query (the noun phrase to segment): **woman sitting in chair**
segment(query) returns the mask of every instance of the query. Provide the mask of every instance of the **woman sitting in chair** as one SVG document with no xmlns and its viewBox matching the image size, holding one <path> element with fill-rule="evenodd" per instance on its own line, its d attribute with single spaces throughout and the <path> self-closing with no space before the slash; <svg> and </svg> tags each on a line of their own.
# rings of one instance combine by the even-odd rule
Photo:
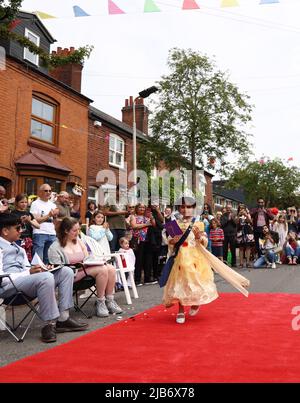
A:
<svg viewBox="0 0 300 403">
<path fill-rule="evenodd" d="M 82 241 L 78 237 L 80 229 L 80 225 L 76 219 L 65 217 L 62 221 L 57 233 L 57 240 L 50 246 L 48 253 L 49 261 L 53 264 L 57 264 L 74 265 L 79 263 L 83 263 L 85 258 L 88 257 L 88 252 L 86 247 Z M 74 283 L 82 279 L 87 275 L 95 278 L 97 292 L 96 311 L 96 315 L 99 317 L 107 317 L 111 313 L 121 314 L 122 310 L 114 300 L 114 291 L 116 276 L 116 272 L 113 265 L 104 263 L 99 265 L 85 267 L 85 269 L 79 269 L 74 279 Z"/>
</svg>

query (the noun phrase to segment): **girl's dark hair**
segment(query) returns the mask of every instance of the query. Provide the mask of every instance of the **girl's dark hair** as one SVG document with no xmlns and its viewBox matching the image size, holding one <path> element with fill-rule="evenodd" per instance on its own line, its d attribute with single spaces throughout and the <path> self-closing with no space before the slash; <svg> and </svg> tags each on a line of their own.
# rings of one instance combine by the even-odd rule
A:
<svg viewBox="0 0 300 403">
<path fill-rule="evenodd" d="M 204 203 L 203 208 L 203 210 L 201 216 L 203 214 L 205 209 L 204 210 L 204 206 L 207 206 L 208 207 L 208 211 L 211 216 L 212 214 L 212 210 L 211 206 L 207 203 Z"/>
<path fill-rule="evenodd" d="M 67 240 L 67 236 L 68 232 L 73 228 L 74 224 L 75 226 L 78 222 L 78 220 L 74 218 L 70 217 L 65 217 L 61 222 L 56 231 L 57 233 L 57 237 L 61 246 L 64 247 L 66 246 Z"/>
<path fill-rule="evenodd" d="M 16 195 L 15 200 L 15 205 L 17 205 L 17 203 L 18 203 L 22 200 L 26 198 L 28 201 L 28 195 L 24 193 L 19 193 L 21 194 Z"/>
<path fill-rule="evenodd" d="M 217 219 L 213 218 L 210 220 L 209 229 L 210 231 L 212 228 L 212 223 L 216 223 L 217 228 L 219 225 L 219 221 Z"/>
<path fill-rule="evenodd" d="M 101 214 L 104 218 L 105 221 L 105 217 L 104 213 L 98 210 L 94 212 L 91 219 L 90 223 L 91 225 L 95 224 L 95 220 L 97 215 Z"/>
<path fill-rule="evenodd" d="M 89 201 L 87 205 L 87 209 L 89 210 L 91 205 L 94 205 L 96 210 L 97 208 L 97 204 L 93 201 Z"/>
</svg>

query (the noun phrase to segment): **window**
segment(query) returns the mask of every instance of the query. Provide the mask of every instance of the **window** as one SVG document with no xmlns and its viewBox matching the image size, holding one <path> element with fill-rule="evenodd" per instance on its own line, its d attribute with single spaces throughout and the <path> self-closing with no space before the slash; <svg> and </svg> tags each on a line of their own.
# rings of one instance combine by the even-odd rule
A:
<svg viewBox="0 0 300 403">
<path fill-rule="evenodd" d="M 55 124 L 56 118 L 56 112 L 57 106 L 45 100 L 33 96 L 32 103 L 31 131 L 31 137 L 38 139 L 45 142 L 53 144 L 56 143 L 56 128 Z"/>
<path fill-rule="evenodd" d="M 37 195 L 37 178 L 31 178 L 27 177 L 29 178 L 25 178 L 24 191 L 27 195 Z"/>
<path fill-rule="evenodd" d="M 31 52 L 30 52 L 28 48 L 24 48 L 24 59 L 25 59 L 38 66 L 39 60 L 39 56 Z M 26 27 L 25 29 L 25 37 L 27 38 L 37 46 L 41 45 L 40 44 L 40 37 L 35 34 L 27 29 Z"/>
<path fill-rule="evenodd" d="M 96 203 L 97 206 L 97 188 L 95 187 L 89 187 L 88 190 L 88 201 L 92 201 Z"/>
<path fill-rule="evenodd" d="M 50 178 L 45 177 L 43 183 L 48 183 L 52 190 L 52 192 L 56 192 L 58 195 L 62 189 L 62 181 L 58 180 L 57 180 Z"/>
<path fill-rule="evenodd" d="M 111 134 L 110 133 L 109 150 L 109 161 L 110 165 L 114 165 L 120 168 L 124 168 L 124 141 L 119 137 L 115 135 Z"/>
</svg>

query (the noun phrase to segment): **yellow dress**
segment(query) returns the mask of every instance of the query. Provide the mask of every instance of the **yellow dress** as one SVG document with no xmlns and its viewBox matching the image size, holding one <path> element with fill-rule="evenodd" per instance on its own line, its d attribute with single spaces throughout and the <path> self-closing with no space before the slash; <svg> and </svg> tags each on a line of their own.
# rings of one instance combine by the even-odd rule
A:
<svg viewBox="0 0 300 403">
<path fill-rule="evenodd" d="M 185 306 L 200 305 L 209 303 L 218 297 L 216 286 L 214 282 L 214 276 L 210 263 L 203 253 L 201 246 L 200 241 L 196 239 L 192 230 L 187 239 L 180 248 L 167 282 L 164 289 L 163 302 L 168 308 L 178 301 Z M 184 233 L 190 224 L 180 220 L 176 221 Z M 198 227 L 200 231 L 204 232 L 204 222 L 197 222 L 193 225 Z M 169 245 L 169 253 L 173 254 L 173 246 Z"/>
</svg>

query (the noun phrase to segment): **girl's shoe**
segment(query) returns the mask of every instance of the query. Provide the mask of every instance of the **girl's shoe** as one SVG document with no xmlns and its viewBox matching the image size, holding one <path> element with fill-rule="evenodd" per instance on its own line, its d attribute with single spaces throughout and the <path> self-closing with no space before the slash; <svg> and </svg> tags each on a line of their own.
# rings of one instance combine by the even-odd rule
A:
<svg viewBox="0 0 300 403">
<path fill-rule="evenodd" d="M 192 306 L 190 309 L 189 314 L 190 316 L 194 316 L 199 312 L 200 306 Z"/>
<path fill-rule="evenodd" d="M 297 257 L 294 257 L 293 259 L 293 263 L 291 264 L 296 265 L 297 265 Z"/>
<path fill-rule="evenodd" d="M 185 322 L 185 313 L 178 313 L 176 317 L 176 323 L 180 324 L 184 324 Z"/>
</svg>

